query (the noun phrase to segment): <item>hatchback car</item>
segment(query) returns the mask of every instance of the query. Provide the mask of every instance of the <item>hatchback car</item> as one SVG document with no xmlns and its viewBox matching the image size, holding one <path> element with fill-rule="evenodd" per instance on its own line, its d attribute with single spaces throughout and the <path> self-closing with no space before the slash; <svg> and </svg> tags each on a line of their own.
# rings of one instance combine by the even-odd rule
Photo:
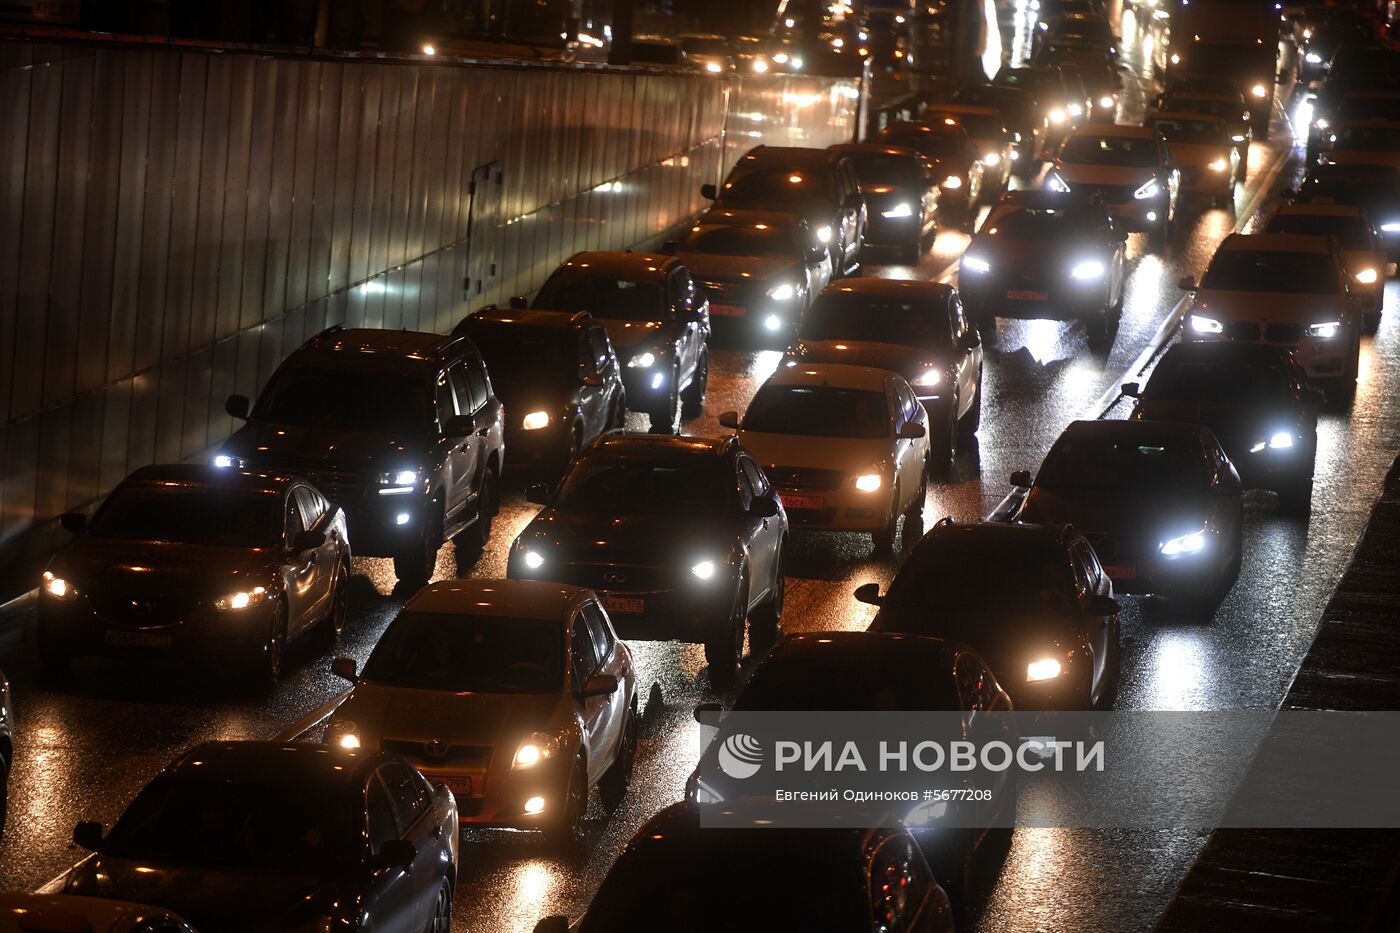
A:
<svg viewBox="0 0 1400 933">
<path fill-rule="evenodd" d="M 983 351 L 979 335 L 964 313 L 956 288 L 937 282 L 875 278 L 851 278 L 824 290 L 803 322 L 797 341 L 785 354 L 783 364 L 846 363 L 893 371 L 902 375 L 930 415 L 932 465 L 948 465 L 963 442 L 970 441 L 980 427 Z"/>
<path fill-rule="evenodd" d="M 408 933 L 450 929 L 459 850 L 457 815 L 452 795 L 443 787 L 434 788 L 400 756 L 273 742 L 209 742 L 190 749 L 161 771 L 135 798 L 106 835 L 99 823 L 78 823 L 72 836 L 76 845 L 94 853 L 68 872 L 62 893 L 146 903 L 176 911 L 203 933 L 299 933 L 308 929 Z"/>
<path fill-rule="evenodd" d="M 454 795 L 462 824 L 542 830 L 557 841 L 571 843 L 579 837 L 591 790 L 597 788 L 610 811 L 620 803 L 630 782 L 638 731 L 636 681 L 630 650 L 616 636 L 607 615 L 590 591 L 566 585 L 526 581 L 454 580 L 432 584 L 414 596 L 385 630 L 361 673 L 349 658 L 337 659 L 332 668 L 355 685 L 327 725 L 326 743 L 343 748 L 372 748 L 404 755 L 433 783 L 445 785 Z"/>
<path fill-rule="evenodd" d="M 247 423 L 222 445 L 213 460 L 221 468 L 258 470 L 304 476 L 345 513 L 358 556 L 393 557 L 397 577 L 412 587 L 429 581 L 442 543 L 451 539 L 477 553 L 485 547 L 496 510 L 505 431 L 503 406 L 494 394 L 481 356 L 468 339 L 406 331 L 345 328 L 336 324 L 312 338 L 278 366 L 251 410 L 247 396 L 229 396 L 227 413 Z"/>
<path fill-rule="evenodd" d="M 1362 315 L 1364 332 L 1373 334 L 1377 331 L 1383 310 L 1385 281 L 1388 262 L 1384 241 L 1364 209 L 1351 205 L 1306 202 L 1282 205 L 1271 217 L 1263 232 L 1312 236 L 1330 236 L 1336 239 L 1342 248 L 1348 271 L 1352 278 L 1352 289 L 1366 299 L 1366 307 Z"/>
<path fill-rule="evenodd" d="M 804 363 L 780 367 L 759 389 L 742 419 L 733 411 L 720 415 L 720 424 L 737 430 L 739 441 L 763 465 L 794 525 L 809 529 L 870 533 L 878 553 L 893 554 L 901 517 L 914 524 L 921 522 L 928 484 L 930 459 L 929 416 L 906 380 L 895 372 L 858 365 L 829 363 Z"/>
<path fill-rule="evenodd" d="M 1052 190 L 1085 192 L 1096 191 L 1101 195 L 1116 223 L 1125 230 L 1148 233 L 1151 244 L 1157 250 L 1164 248 L 1175 221 L 1179 194 L 1179 173 L 1173 168 L 1166 142 L 1157 130 L 1148 127 L 1093 123 L 1081 127 L 1068 138 L 1060 149 L 1046 186 Z"/>
<path fill-rule="evenodd" d="M 964 128 L 955 122 L 946 123 L 941 120 L 935 123 L 896 121 L 885 126 L 878 135 L 878 141 L 884 145 L 913 149 L 934 162 L 939 180 L 939 221 L 943 226 L 972 229 L 982 195 L 983 164 Z"/>
<path fill-rule="evenodd" d="M 846 155 L 854 166 L 867 207 L 866 247 L 890 247 L 896 249 L 900 262 L 917 263 L 937 232 L 937 215 L 940 204 L 942 176 L 938 172 L 936 163 L 916 150 L 882 143 L 852 143 L 829 147 Z"/>
<path fill-rule="evenodd" d="M 53 555 L 40 585 L 38 639 L 41 662 L 52 675 L 65 674 L 73 658 L 85 656 L 190 657 L 241 665 L 257 684 L 270 686 L 280 678 L 287 643 L 320 626 L 332 643 L 345 625 L 351 554 L 344 513 L 307 482 L 294 476 L 192 465 L 142 467 L 117 486 L 89 521 L 80 513 L 65 514 L 61 521 L 75 537 Z"/>
<path fill-rule="evenodd" d="M 1193 195 L 1217 206 L 1233 208 L 1235 187 L 1243 179 L 1246 166 L 1241 163 L 1238 151 L 1231 143 L 1229 130 L 1223 120 L 1216 116 L 1170 111 L 1158 111 L 1149 116 L 1145 124 L 1161 133 L 1169 146 L 1173 165 L 1180 174 L 1180 193 Z"/>
<path fill-rule="evenodd" d="M 1342 246 L 1334 238 L 1288 234 L 1232 234 L 1222 241 L 1199 284 L 1183 277 L 1180 285 L 1193 293 L 1187 311 L 1185 332 L 1187 339 L 1198 341 L 1234 341 L 1260 343 L 1292 349 L 1311 381 L 1343 404 L 1355 393 L 1362 326 L 1362 297 L 1353 291 Z"/>
<path fill-rule="evenodd" d="M 1194 422 L 1205 425 L 1212 431 L 1237 469 L 1245 487 L 1275 490 L 1285 508 L 1305 514 L 1309 511 L 1317 443 L 1316 423 L 1321 394 L 1309 387 L 1305 373 L 1288 349 L 1248 343 L 1186 343 L 1171 346 L 1154 368 L 1147 385 L 1125 384 L 1124 394 L 1138 400 L 1132 417 L 1145 420 Z"/>
<path fill-rule="evenodd" d="M 1115 332 L 1123 305 L 1127 278 L 1125 234 L 1114 221 L 1097 192 L 1011 191 L 993 209 L 961 257 L 959 282 L 967 313 L 986 337 L 995 335 L 996 318 L 1081 320 L 1091 341 L 1104 341 Z"/>
<path fill-rule="evenodd" d="M 491 374 L 491 385 L 508 410 L 505 425 L 505 448 L 509 453 L 509 462 L 561 472 L 583 448 L 606 431 L 624 426 L 627 404 L 621 369 L 605 327 L 590 314 L 488 307 L 460 321 L 453 333 L 469 337 L 482 353 Z"/>
<path fill-rule="evenodd" d="M 748 632 L 756 646 L 770 644 L 779 634 L 784 596 L 782 555 L 788 527 L 781 503 L 758 463 L 734 438 L 661 437 L 615 433 L 605 436 L 584 452 L 553 492 L 539 483 L 526 490 L 529 500 L 545 506 L 517 537 L 509 554 L 508 575 L 511 579 L 549 580 L 594 589 L 619 633 L 628 639 L 702 642 L 714 678 L 732 677 Z"/>
<path fill-rule="evenodd" d="M 641 929 L 662 929 L 675 933 L 762 933 L 773 930 L 843 931 L 898 930 L 907 933 L 953 933 L 953 919 L 948 898 L 910 835 L 902 830 L 841 828 L 777 829 L 761 825 L 737 828 L 706 828 L 696 806 L 677 802 L 643 823 L 611 868 L 585 914 L 572 928 L 565 916 L 546 917 L 536 924 L 534 933 L 621 933 Z"/>
<path fill-rule="evenodd" d="M 605 328 L 621 364 L 628 409 L 648 414 L 653 431 L 676 432 L 682 419 L 696 416 L 702 409 L 708 380 L 710 323 L 707 298 L 696 286 L 688 269 L 677 257 L 646 253 L 618 252 L 581 252 L 569 258 L 552 273 L 530 304 L 531 308 L 575 314 L 586 311 Z M 512 305 L 523 306 L 524 298 L 517 298 Z"/>
<path fill-rule="evenodd" d="M 1018 709 L 1086 709 L 1110 707 L 1116 694 L 1121 663 L 1118 612 L 1111 582 L 1086 538 L 1071 526 L 1054 527 L 998 523 L 958 524 L 947 518 L 930 530 L 908 555 L 884 596 L 876 583 L 857 588 L 856 598 L 880 607 L 870 631 L 936 636 L 966 643 L 984 657 Z"/>
<path fill-rule="evenodd" d="M 177 915 L 165 909 L 100 898 L 52 894 L 29 894 L 15 892 L 0 894 L 0 933 L 68 933 L 75 930 L 84 933 L 197 933 L 194 929 Z"/>
<path fill-rule="evenodd" d="M 1048 525 L 1073 524 L 1088 540 L 1118 592 L 1159 594 L 1211 606 L 1229 591 L 1239 570 L 1242 548 L 1242 483 L 1230 459 L 1206 426 L 1169 421 L 1073 421 L 1050 449 L 1034 479 L 1024 470 L 1011 475 L 1012 486 L 1025 490 L 1024 501 L 1012 517 L 1019 522 Z"/>
</svg>

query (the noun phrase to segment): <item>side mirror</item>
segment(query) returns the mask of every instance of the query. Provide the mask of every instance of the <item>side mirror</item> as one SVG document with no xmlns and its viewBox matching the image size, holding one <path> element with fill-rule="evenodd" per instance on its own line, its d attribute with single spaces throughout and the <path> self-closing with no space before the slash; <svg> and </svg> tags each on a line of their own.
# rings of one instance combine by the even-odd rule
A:
<svg viewBox="0 0 1400 933">
<path fill-rule="evenodd" d="M 1011 474 L 1009 482 L 1012 486 L 1020 488 L 1029 488 L 1032 484 L 1032 478 L 1029 470 L 1017 470 Z"/>
<path fill-rule="evenodd" d="M 337 657 L 331 661 L 331 673 L 353 684 L 357 682 L 358 678 L 357 662 L 353 658 Z"/>
<path fill-rule="evenodd" d="M 702 185 L 700 189 L 701 196 L 709 200 L 717 200 L 717 189 L 715 185 L 711 183 L 707 183 Z"/>
<path fill-rule="evenodd" d="M 595 674 L 587 679 L 578 692 L 581 698 L 588 698 L 598 696 L 609 696 L 618 689 L 619 683 L 618 678 L 611 674 Z"/>
<path fill-rule="evenodd" d="M 374 867 L 379 868 L 394 868 L 406 870 L 410 869 L 417 857 L 417 849 L 413 844 L 405 840 L 399 839 L 386 841 L 380 846 L 380 850 L 371 860 Z"/>
<path fill-rule="evenodd" d="M 697 722 L 703 722 L 707 719 L 714 719 L 724 712 L 721 704 L 716 702 L 705 702 L 697 705 L 694 709 L 694 717 Z"/>
<path fill-rule="evenodd" d="M 776 498 L 769 496 L 756 497 L 752 500 L 748 510 L 748 516 L 765 519 L 776 517 L 779 513 L 779 504 Z"/>
<path fill-rule="evenodd" d="M 526 499 L 528 503 L 539 505 L 547 505 L 549 501 L 550 490 L 547 484 L 538 482 L 529 485 L 526 490 Z"/>
<path fill-rule="evenodd" d="M 85 514 L 78 512 L 68 512 L 62 514 L 59 519 L 62 528 L 72 534 L 77 535 L 82 533 L 86 529 L 87 518 Z"/>
<path fill-rule="evenodd" d="M 595 372 L 590 372 L 582 376 L 581 381 L 581 385 L 589 387 L 600 387 L 605 385 L 606 380 L 602 374 Z"/>
<path fill-rule="evenodd" d="M 569 929 L 569 922 L 566 917 L 558 915 L 551 915 L 538 920 L 534 928 L 534 933 L 568 933 Z"/>
<path fill-rule="evenodd" d="M 247 420 L 250 408 L 250 401 L 246 396 L 234 394 L 227 397 L 225 404 L 225 410 L 228 415 L 240 420 Z"/>
<path fill-rule="evenodd" d="M 1179 288 L 1186 291 L 1191 291 L 1196 289 L 1196 283 L 1193 277 L 1189 276 L 1182 276 L 1177 283 Z"/>
<path fill-rule="evenodd" d="M 509 308 L 516 310 L 522 310 L 528 308 L 528 302 L 525 296 L 512 296 L 509 300 Z"/>
<path fill-rule="evenodd" d="M 897 430 L 897 437 L 901 439 L 916 439 L 924 437 L 927 433 L 926 426 L 916 421 L 907 421 Z"/>
<path fill-rule="evenodd" d="M 441 434 L 446 437 L 462 437 L 472 434 L 476 429 L 475 417 L 469 415 L 455 415 L 448 419 L 441 429 Z"/>
<path fill-rule="evenodd" d="M 75 825 L 72 836 L 73 843 L 79 847 L 91 851 L 99 851 L 104 837 L 102 824 L 94 821 L 82 821 Z"/>
<path fill-rule="evenodd" d="M 326 543 L 327 537 L 324 531 L 310 529 L 306 529 L 295 534 L 291 543 L 291 550 L 299 554 L 320 548 Z"/>
<path fill-rule="evenodd" d="M 718 418 L 718 423 L 723 427 L 738 430 L 741 424 L 738 412 L 732 410 L 721 413 Z"/>
<path fill-rule="evenodd" d="M 1100 595 L 1094 595 L 1085 599 L 1082 605 L 1082 610 L 1085 615 L 1096 616 L 1110 616 L 1116 614 L 1121 608 L 1119 603 L 1113 598 Z"/>
<path fill-rule="evenodd" d="M 1122 384 L 1121 391 L 1124 396 L 1132 398 L 1140 398 L 1141 394 L 1141 389 L 1139 383 L 1133 382 Z"/>
<path fill-rule="evenodd" d="M 662 244 L 660 252 L 665 255 L 677 255 L 680 248 L 680 241 L 676 240 L 667 240 Z"/>
<path fill-rule="evenodd" d="M 870 605 L 878 606 L 882 605 L 884 598 L 880 592 L 880 584 L 872 582 L 863 584 L 856 588 L 853 592 L 854 598 L 859 602 Z"/>
</svg>

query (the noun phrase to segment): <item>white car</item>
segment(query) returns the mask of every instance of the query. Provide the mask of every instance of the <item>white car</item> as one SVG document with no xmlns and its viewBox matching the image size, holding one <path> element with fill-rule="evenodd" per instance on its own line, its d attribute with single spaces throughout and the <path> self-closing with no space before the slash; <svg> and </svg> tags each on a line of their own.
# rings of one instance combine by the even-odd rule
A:
<svg viewBox="0 0 1400 933">
<path fill-rule="evenodd" d="M 1155 250 L 1164 247 L 1176 216 L 1180 178 L 1171 163 L 1168 144 L 1155 128 L 1092 122 L 1078 128 L 1063 143 L 1046 181 L 1046 188 L 1063 191 L 1099 190 L 1116 224 L 1126 230 L 1148 233 Z"/>
<path fill-rule="evenodd" d="M 1342 165 L 1385 165 L 1400 172 L 1400 123 L 1383 120 L 1348 121 L 1333 131 L 1329 147 L 1322 159 L 1328 163 Z"/>
<path fill-rule="evenodd" d="M 1236 185 L 1243 179 L 1244 169 L 1238 151 L 1231 143 L 1230 132 L 1224 120 L 1217 116 L 1176 111 L 1153 113 L 1145 123 L 1160 132 L 1167 141 L 1173 165 L 1180 174 L 1180 190 L 1209 199 L 1219 206 L 1232 207 Z"/>
<path fill-rule="evenodd" d="M 328 724 L 325 743 L 346 748 L 375 748 L 404 755 L 429 779 L 455 794 L 461 824 L 542 830 L 564 844 L 577 840 L 591 790 L 597 787 L 610 810 L 620 802 L 630 782 L 638 731 L 636 683 L 631 651 L 616 635 L 607 614 L 591 590 L 542 581 L 455 579 L 431 584 L 410 599 L 384 633 L 360 673 L 351 659 L 336 659 L 331 669 L 355 686 Z"/>
<path fill-rule="evenodd" d="M 163 909 L 103 898 L 72 895 L 5 893 L 0 895 L 0 933 L 39 933 L 43 931 L 85 931 L 89 933 L 196 933 L 192 927 L 175 914 Z"/>
<path fill-rule="evenodd" d="M 1194 292 L 1185 320 L 1186 339 L 1201 341 L 1231 340 L 1290 347 L 1312 382 L 1343 402 L 1354 394 L 1362 326 L 1358 294 L 1353 290 L 1342 248 L 1334 238 L 1285 234 L 1232 234 L 1221 243 L 1198 287 L 1189 277 L 1181 279 L 1181 287 Z"/>
<path fill-rule="evenodd" d="M 720 415 L 720 424 L 737 429 L 740 442 L 758 459 L 780 496 L 793 527 L 871 533 L 878 552 L 892 554 L 901 516 L 920 522 L 927 491 L 930 454 L 928 414 L 907 381 L 895 372 L 851 364 L 809 363 L 789 360 L 759 389 L 741 421 L 736 411 Z"/>
<path fill-rule="evenodd" d="M 1336 237 L 1341 245 L 1354 290 L 1366 299 L 1363 315 L 1365 333 L 1376 333 L 1382 313 L 1386 273 L 1388 261 L 1385 244 L 1364 209 L 1350 205 L 1306 202 L 1284 205 L 1273 215 L 1264 232 Z"/>
</svg>

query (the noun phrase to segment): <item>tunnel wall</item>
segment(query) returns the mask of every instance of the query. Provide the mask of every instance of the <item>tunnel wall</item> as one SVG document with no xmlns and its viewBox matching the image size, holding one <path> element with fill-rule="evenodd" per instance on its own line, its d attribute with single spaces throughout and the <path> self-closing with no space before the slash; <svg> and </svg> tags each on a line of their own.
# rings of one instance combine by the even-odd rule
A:
<svg viewBox="0 0 1400 933">
<path fill-rule="evenodd" d="M 727 78 L 593 67 L 290 57 L 266 52 L 34 43 L 0 38 L 0 562 L 15 558 L 58 513 L 91 503 L 139 465 L 194 458 L 232 431 L 222 400 L 232 392 L 254 395 L 286 354 L 327 324 L 447 331 L 469 309 L 534 290 L 559 261 L 579 249 L 623 249 L 655 242 L 704 207 L 697 189 L 757 142 L 822 146 L 853 137 L 859 96 L 851 81 L 786 76 Z"/>
</svg>

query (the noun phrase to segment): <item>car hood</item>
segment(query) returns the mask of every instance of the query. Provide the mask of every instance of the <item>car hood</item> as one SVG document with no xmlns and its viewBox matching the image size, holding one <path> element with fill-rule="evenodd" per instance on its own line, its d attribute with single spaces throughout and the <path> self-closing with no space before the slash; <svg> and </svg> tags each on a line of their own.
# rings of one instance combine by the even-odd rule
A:
<svg viewBox="0 0 1400 933">
<path fill-rule="evenodd" d="M 556 560 L 569 563 L 635 564 L 641 566 L 682 566 L 678 561 L 693 560 L 696 553 L 702 552 L 727 555 L 734 542 L 734 531 L 720 517 L 637 514 L 626 515 L 598 512 L 562 511 L 551 507 L 543 510 L 520 535 L 519 542 L 541 553 L 547 561 Z"/>
<path fill-rule="evenodd" d="M 942 369 L 949 364 L 948 358 L 923 349 L 896 344 L 867 341 L 822 341 L 802 340 L 788 352 L 789 357 L 812 363 L 847 363 L 898 372 L 911 382 L 930 368 Z"/>
<path fill-rule="evenodd" d="M 680 258 L 692 275 L 703 280 L 719 281 L 728 284 L 756 284 L 786 274 L 796 281 L 799 266 L 796 259 L 765 257 L 733 256 L 702 253 L 681 252 Z"/>
<path fill-rule="evenodd" d="M 1202 289 L 1198 291 L 1191 305 L 1191 313 L 1222 320 L 1311 324 L 1336 319 L 1347 310 L 1340 296 L 1273 292 L 1231 291 Z"/>
<path fill-rule="evenodd" d="M 654 343 L 663 327 L 661 321 L 643 322 L 597 317 L 596 321 L 604 327 L 620 359 L 624 361 L 632 356 L 636 352 Z"/>
<path fill-rule="evenodd" d="M 148 862 L 97 855 L 75 867 L 65 892 L 159 906 L 176 912 L 202 933 L 243 933 L 254 929 L 268 933 L 298 930 L 309 926 L 317 918 L 337 912 L 336 902 L 345 896 L 344 885 L 325 878 L 166 867 Z"/>
<path fill-rule="evenodd" d="M 559 694 L 461 693 L 391 686 L 361 680 L 335 714 L 336 719 L 353 721 L 362 742 L 371 743 L 385 738 L 430 740 L 437 739 L 453 744 L 487 745 L 510 749 L 504 754 L 510 754 L 523 738 L 533 732 L 558 730 L 568 706 Z"/>
<path fill-rule="evenodd" d="M 1031 490 L 1018 517 L 1019 521 L 1053 525 L 1071 523 L 1081 532 L 1090 535 L 1103 534 L 1133 538 L 1160 540 L 1199 529 L 1203 525 L 1207 512 L 1207 497 L 1204 493 L 1162 494 L 1155 491 L 1149 496 L 1141 490 L 1086 491 L 1082 493 L 1050 492 L 1036 485 Z"/>
<path fill-rule="evenodd" d="M 1122 186 L 1135 184 L 1141 185 L 1154 176 L 1154 169 L 1150 167 L 1128 167 L 1065 163 L 1057 163 L 1055 171 L 1063 180 L 1072 186 L 1076 184 Z"/>
<path fill-rule="evenodd" d="M 1192 143 L 1171 143 L 1170 147 L 1171 155 L 1175 162 L 1194 167 L 1204 168 L 1219 158 L 1229 161 L 1229 149 L 1223 145 Z"/>
<path fill-rule="evenodd" d="M 180 599 L 212 599 L 222 597 L 248 583 L 264 586 L 270 580 L 276 559 L 273 548 L 252 549 L 110 539 L 84 533 L 57 553 L 50 565 L 53 572 L 68 579 L 82 592 L 148 593 L 152 595 Z"/>
<path fill-rule="evenodd" d="M 283 425 L 255 420 L 246 424 L 223 445 L 221 453 L 246 459 L 252 466 L 261 463 L 274 464 L 290 469 L 393 470 L 419 466 L 426 457 L 428 443 L 426 435 L 404 435 Z"/>
<path fill-rule="evenodd" d="M 860 473 L 893 457 L 893 438 L 857 439 L 775 434 L 740 430 L 739 441 L 766 467 L 782 466 L 837 470 L 849 473 Z"/>
</svg>

